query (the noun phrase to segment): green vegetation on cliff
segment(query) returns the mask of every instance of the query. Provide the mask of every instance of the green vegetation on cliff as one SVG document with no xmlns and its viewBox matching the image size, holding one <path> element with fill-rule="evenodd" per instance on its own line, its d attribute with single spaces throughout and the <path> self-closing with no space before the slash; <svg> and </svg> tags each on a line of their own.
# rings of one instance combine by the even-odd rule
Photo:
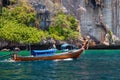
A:
<svg viewBox="0 0 120 80">
<path fill-rule="evenodd" d="M 78 25 L 76 20 L 75 17 L 71 16 L 72 15 L 67 15 L 62 13 L 58 13 L 57 16 L 54 17 L 54 24 L 50 26 L 52 27 L 49 28 L 49 32 L 53 38 L 54 37 L 56 39 L 63 40 L 78 38 L 79 34 L 80 34 L 78 30 L 77 32 Z"/>
<path fill-rule="evenodd" d="M 40 30 L 39 32 L 36 28 L 30 27 L 25 26 L 27 25 L 17 23 L 12 21 L 8 20 L 4 25 L 1 29 L 0 27 L 0 38 L 3 39 L 4 39 L 11 42 L 22 43 L 26 44 L 29 43 L 37 43 L 41 41 L 41 39 L 42 39 L 46 36 L 44 32 Z"/>
<path fill-rule="evenodd" d="M 13 1 L 15 0 L 11 0 L 14 5 L 10 5 L 2 8 L 2 15 L 0 17 L 0 40 L 5 40 L 11 42 L 21 43 L 24 44 L 35 43 L 39 43 L 40 41 L 49 37 L 54 38 L 56 40 L 65 40 L 75 38 L 77 39 L 79 35 L 79 31 L 77 31 L 77 27 L 78 25 L 76 20 L 75 17 L 61 13 L 59 13 L 55 16 L 52 18 L 54 18 L 54 22 L 53 23 L 49 28 L 47 31 L 39 30 L 36 28 L 35 27 L 36 12 L 32 7 L 31 5 L 27 4 L 27 2 L 25 1 L 19 0 L 19 3 L 15 2 Z"/>
<path fill-rule="evenodd" d="M 32 43 L 38 43 L 43 39 L 47 37 L 47 33 L 41 30 L 37 30 L 34 26 L 35 15 L 36 13 L 33 8 L 29 5 L 27 5 L 24 1 L 20 1 L 19 4 L 14 5 L 14 6 L 12 5 L 5 7 L 2 9 L 2 16 L 0 16 L 0 38 L 1 40 L 5 40 L 9 42 L 13 42 L 25 44 Z"/>
</svg>

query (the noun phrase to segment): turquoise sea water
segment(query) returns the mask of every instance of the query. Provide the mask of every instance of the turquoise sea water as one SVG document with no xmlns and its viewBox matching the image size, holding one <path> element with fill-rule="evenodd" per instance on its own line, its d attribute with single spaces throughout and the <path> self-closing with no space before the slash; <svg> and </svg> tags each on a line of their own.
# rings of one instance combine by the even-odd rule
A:
<svg viewBox="0 0 120 80">
<path fill-rule="evenodd" d="M 20 62 L 16 62 L 9 60 L 0 60 L 0 80 L 120 80 L 120 50 L 87 50 L 81 55 L 79 59 L 75 60 L 70 59 L 59 61 L 58 60 L 52 61 L 38 61 Z"/>
</svg>

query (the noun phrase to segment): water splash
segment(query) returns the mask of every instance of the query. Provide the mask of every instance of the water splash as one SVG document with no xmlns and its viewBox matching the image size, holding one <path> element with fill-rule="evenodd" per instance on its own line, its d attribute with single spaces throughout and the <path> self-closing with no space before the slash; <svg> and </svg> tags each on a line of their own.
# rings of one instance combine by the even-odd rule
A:
<svg viewBox="0 0 120 80">
<path fill-rule="evenodd" d="M 58 59 L 54 60 L 55 62 L 62 61 L 72 61 L 73 59 L 74 58 L 70 58 L 66 59 Z"/>
<path fill-rule="evenodd" d="M 0 62 L 16 62 L 10 58 L 8 59 L 0 60 Z"/>
</svg>

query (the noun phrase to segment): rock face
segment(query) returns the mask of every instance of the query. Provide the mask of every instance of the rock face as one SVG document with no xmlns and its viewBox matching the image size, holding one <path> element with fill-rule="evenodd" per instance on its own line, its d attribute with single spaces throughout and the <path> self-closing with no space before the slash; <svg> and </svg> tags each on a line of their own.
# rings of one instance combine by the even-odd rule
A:
<svg viewBox="0 0 120 80">
<path fill-rule="evenodd" d="M 94 8 L 95 5 L 91 4 L 95 2 L 89 3 L 89 5 L 87 5 L 85 4 L 85 0 L 75 0 L 77 1 L 69 0 L 62 0 L 63 3 L 67 10 L 71 12 L 68 12 L 76 16 L 79 21 L 80 19 L 82 33 L 85 35 L 85 34 L 89 34 L 96 37 L 98 40 L 102 40 L 103 38 L 104 31 L 103 33 L 102 30 L 97 28 L 95 25 L 95 23 L 97 20 L 98 16 L 98 12 L 97 8 Z M 120 37 L 120 32 L 119 34 L 120 28 L 117 27 L 120 26 L 120 15 L 119 17 L 120 11 L 120 0 L 104 0 L 104 5 L 102 9 L 103 19 L 105 23 L 109 26 L 110 30 L 112 30 L 115 35 L 119 37 Z M 82 10 L 81 12 L 75 10 L 80 7 L 79 6 L 79 5 L 86 9 L 86 12 Z M 117 5 L 117 6 L 114 5 L 118 4 Z M 91 0 L 93 1 L 95 0 Z"/>
<path fill-rule="evenodd" d="M 100 29 L 96 27 L 95 23 L 98 19 L 98 9 L 94 7 L 96 6 L 95 4 L 95 0 L 29 0 L 30 3 L 34 6 L 41 4 L 44 4 L 48 9 L 51 13 L 51 15 L 54 10 L 56 4 L 58 4 L 62 9 L 66 9 L 68 14 L 74 15 L 80 22 L 81 27 L 81 31 L 83 35 L 89 34 L 95 37 L 99 40 L 102 40 L 104 37 L 104 32 Z M 104 5 L 101 12 L 103 17 L 103 21 L 108 25 L 110 30 L 112 30 L 115 35 L 120 38 L 120 32 L 119 34 L 120 30 L 120 0 L 103 0 L 104 3 L 102 4 Z M 92 2 L 86 5 L 86 1 L 89 1 Z M 39 9 L 39 5 L 38 7 L 34 7 L 37 9 Z"/>
</svg>

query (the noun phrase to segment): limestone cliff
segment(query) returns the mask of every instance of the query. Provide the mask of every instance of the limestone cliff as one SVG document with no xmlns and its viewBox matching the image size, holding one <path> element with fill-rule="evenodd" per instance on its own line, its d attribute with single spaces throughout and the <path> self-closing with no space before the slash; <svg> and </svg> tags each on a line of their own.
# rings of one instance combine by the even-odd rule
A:
<svg viewBox="0 0 120 80">
<path fill-rule="evenodd" d="M 63 10 L 65 13 L 73 15 L 79 20 L 82 34 L 84 35 L 88 35 L 92 36 L 96 38 L 100 41 L 103 41 L 106 33 L 105 30 L 104 30 L 100 28 L 96 27 L 96 22 L 99 22 L 100 17 L 98 16 L 102 16 L 102 19 L 107 26 L 107 28 L 113 32 L 116 36 L 120 38 L 120 32 L 119 34 L 120 30 L 120 0 L 23 0 L 26 1 L 32 5 L 36 10 L 38 12 L 40 12 L 41 5 L 43 5 L 42 8 L 46 7 L 47 10 L 50 11 L 50 15 L 52 16 L 53 15 L 58 11 Z M 7 2 L 10 0 L 0 0 L 1 3 L 1 1 L 9 3 Z M 100 7 L 101 7 L 101 9 L 97 8 Z M 3 5 L 4 7 L 4 4 Z"/>
<path fill-rule="evenodd" d="M 39 10 L 39 6 L 37 5 L 42 4 L 44 4 L 51 13 L 55 13 L 56 10 L 61 10 L 61 9 L 65 12 L 69 14 L 73 15 L 80 21 L 81 31 L 83 35 L 88 35 L 88 34 L 97 38 L 97 39 L 102 41 L 104 38 L 104 36 L 105 32 L 99 28 L 97 28 L 95 24 L 98 19 L 98 9 L 95 7 L 100 3 L 98 2 L 97 4 L 95 1 L 103 1 L 103 3 L 99 2 L 103 5 L 102 6 L 101 12 L 103 19 L 103 21 L 109 26 L 108 28 L 113 31 L 113 32 L 116 36 L 120 37 L 120 27 L 119 29 L 120 25 L 120 0 L 29 0 L 30 3 L 38 10 Z"/>
</svg>

